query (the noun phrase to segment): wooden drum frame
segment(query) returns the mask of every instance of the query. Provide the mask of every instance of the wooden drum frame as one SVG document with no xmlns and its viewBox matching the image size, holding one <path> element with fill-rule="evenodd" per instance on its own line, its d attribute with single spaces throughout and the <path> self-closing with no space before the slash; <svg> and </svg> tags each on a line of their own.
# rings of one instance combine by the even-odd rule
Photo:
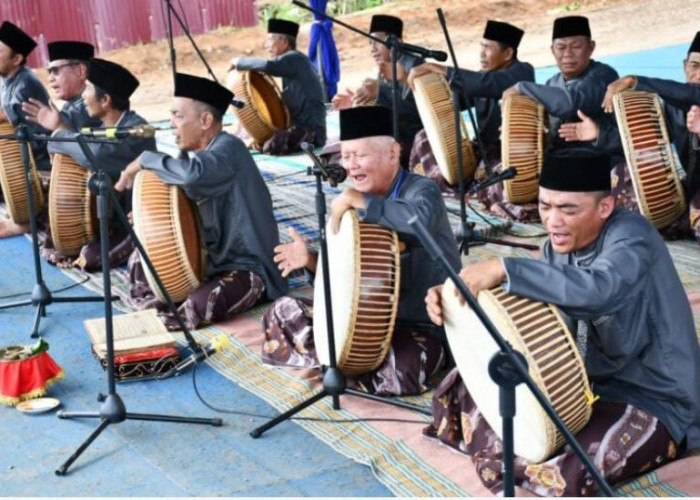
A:
<svg viewBox="0 0 700 500">
<path fill-rule="evenodd" d="M 20 142 L 14 140 L 6 139 L 0 139 L 0 183 L 10 217 L 15 224 L 27 224 L 30 220 L 28 195 L 26 187 L 24 165 L 22 158 Z M 31 178 L 34 191 L 34 201 L 36 214 L 40 212 L 44 205 L 44 196 L 36 168 L 31 146 L 29 147 Z M 14 127 L 9 123 L 0 123 L 0 135 L 15 135 Z"/>
</svg>

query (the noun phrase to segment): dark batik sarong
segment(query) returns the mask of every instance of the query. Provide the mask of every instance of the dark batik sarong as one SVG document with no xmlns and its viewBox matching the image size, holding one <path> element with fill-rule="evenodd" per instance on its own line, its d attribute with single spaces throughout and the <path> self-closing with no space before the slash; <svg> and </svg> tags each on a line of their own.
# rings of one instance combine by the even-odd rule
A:
<svg viewBox="0 0 700 500">
<path fill-rule="evenodd" d="M 254 272 L 233 270 L 215 276 L 191 292 L 185 301 L 178 306 L 178 311 L 188 329 L 195 329 L 202 325 L 224 321 L 239 313 L 251 308 L 264 296 L 265 288 L 262 278 Z M 140 309 L 157 308 L 159 316 L 167 328 L 172 331 L 179 330 L 179 326 L 174 315 L 170 312 L 165 304 L 157 300 L 149 286 L 145 276 L 139 253 L 134 251 L 128 261 L 130 289 L 130 294 L 134 304 Z"/>
<path fill-rule="evenodd" d="M 83 246 L 78 256 L 74 260 L 64 255 L 55 248 L 49 227 L 47 230 L 44 245 L 41 250 L 42 257 L 48 262 L 55 265 L 77 267 L 87 272 L 93 272 L 100 271 L 102 267 L 101 244 L 98 238 Z M 109 233 L 109 263 L 111 268 L 117 267 L 127 262 L 135 247 L 131 238 L 127 231 L 119 225 L 116 229 L 111 229 Z"/>
<path fill-rule="evenodd" d="M 580 445 L 589 455 L 609 483 L 613 484 L 628 480 L 639 474 L 650 471 L 676 458 L 683 450 L 673 441 L 665 427 L 658 419 L 640 409 L 625 404 L 598 401 L 594 405 L 591 420 L 576 436 Z M 470 456 L 484 485 L 496 494 L 502 493 L 502 443 L 474 403 L 458 372 L 455 368 L 437 388 L 433 401 L 433 423 L 423 432 Z M 548 460 L 539 464 L 531 463 L 519 457 L 515 461 L 515 484 L 540 496 L 598 496 L 598 486 L 568 445 Z"/>
<path fill-rule="evenodd" d="M 301 143 L 305 142 L 316 145 L 316 140 L 315 133 L 310 130 L 295 126 L 278 131 L 262 145 L 261 152 L 265 154 L 277 156 L 301 152 Z"/>
<path fill-rule="evenodd" d="M 374 371 L 358 378 L 356 382 L 359 387 L 367 392 L 385 395 L 399 395 L 420 394 L 428 389 L 427 380 L 440 370 L 444 363 L 445 353 L 441 341 L 417 328 L 397 327 L 394 333 L 390 350 L 382 364 Z M 264 363 L 273 365 L 310 368 L 320 366 L 314 346 L 312 301 L 298 298 L 282 297 L 274 302 L 263 317 L 263 337 L 262 358 Z"/>
</svg>

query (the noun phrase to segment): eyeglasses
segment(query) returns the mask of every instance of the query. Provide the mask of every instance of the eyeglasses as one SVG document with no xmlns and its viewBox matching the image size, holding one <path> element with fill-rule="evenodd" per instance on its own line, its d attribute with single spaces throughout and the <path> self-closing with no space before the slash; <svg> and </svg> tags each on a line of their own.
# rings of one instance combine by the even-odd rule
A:
<svg viewBox="0 0 700 500">
<path fill-rule="evenodd" d="M 70 62 L 68 63 L 62 64 L 47 68 L 47 71 L 49 75 L 57 75 L 62 68 L 69 66 L 74 66 L 80 64 L 77 62 Z"/>
</svg>

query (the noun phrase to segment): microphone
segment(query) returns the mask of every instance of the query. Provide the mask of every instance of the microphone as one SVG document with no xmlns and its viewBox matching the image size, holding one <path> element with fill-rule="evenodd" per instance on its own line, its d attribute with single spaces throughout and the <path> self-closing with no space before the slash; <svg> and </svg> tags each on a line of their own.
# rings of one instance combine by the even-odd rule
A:
<svg viewBox="0 0 700 500">
<path fill-rule="evenodd" d="M 245 102 L 234 98 L 231 101 L 231 105 L 238 109 L 240 109 L 244 108 L 245 104 Z"/>
<path fill-rule="evenodd" d="M 403 41 L 397 41 L 397 49 L 401 52 L 408 52 L 427 58 L 432 58 L 438 61 L 443 62 L 447 60 L 447 53 L 443 51 L 433 50 L 402 42 Z M 392 45 L 394 41 L 399 39 L 394 35 L 390 35 L 385 39 L 385 43 Z"/>
<path fill-rule="evenodd" d="M 346 169 L 339 165 L 334 164 L 332 165 L 328 165 L 321 161 L 313 151 L 313 146 L 305 141 L 300 144 L 301 149 L 311 158 L 315 166 L 322 174 L 324 178 L 328 180 L 331 186 L 335 187 L 346 179 L 347 175 Z"/>
<path fill-rule="evenodd" d="M 501 172 L 488 178 L 481 182 L 474 185 L 468 190 L 467 194 L 474 194 L 479 191 L 487 187 L 505 180 L 514 178 L 517 174 L 517 170 L 513 167 L 509 167 Z"/>
<path fill-rule="evenodd" d="M 117 127 L 101 128 L 103 129 L 84 127 L 79 132 L 80 134 L 89 137 L 103 137 L 109 139 L 119 139 L 129 137 L 151 138 L 155 136 L 156 130 L 161 130 L 149 125 L 140 125 L 133 127 Z"/>
<path fill-rule="evenodd" d="M 169 371 L 165 376 L 177 376 L 191 366 L 207 358 L 217 352 L 230 346 L 230 340 L 227 334 L 223 333 L 212 339 L 210 343 L 200 348 L 197 352 L 193 352 L 191 355 L 184 359 Z"/>
</svg>

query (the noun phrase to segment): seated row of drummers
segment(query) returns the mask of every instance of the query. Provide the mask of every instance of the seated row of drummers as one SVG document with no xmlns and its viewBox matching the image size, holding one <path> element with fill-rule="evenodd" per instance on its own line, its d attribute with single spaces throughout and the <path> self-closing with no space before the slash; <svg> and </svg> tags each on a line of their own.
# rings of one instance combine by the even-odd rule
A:
<svg viewBox="0 0 700 500">
<path fill-rule="evenodd" d="M 547 153 L 539 180 L 539 212 L 549 238 L 539 259 L 513 258 L 491 260 L 464 268 L 460 275 L 508 340 L 523 352 L 542 389 L 607 480 L 615 484 L 669 462 L 700 446 L 700 355 L 690 305 L 667 248 L 654 226 L 641 215 L 617 206 L 611 191 L 610 156 L 579 148 Z M 423 393 L 431 375 L 444 366 L 448 348 L 457 364 L 437 389 L 433 402 L 433 421 L 424 433 L 470 456 L 484 484 L 495 492 L 503 491 L 503 478 L 497 388 L 488 379 L 486 364 L 495 346 L 468 308 L 457 300 L 454 286 L 444 282 L 446 272 L 431 259 L 407 220 L 414 215 L 427 227 L 454 270 L 460 267 L 458 252 L 437 184 L 399 167 L 399 145 L 392 137 L 391 113 L 386 107 L 370 106 L 340 111 L 341 156 L 353 185 L 332 201 L 328 245 L 337 363 L 355 385 L 374 393 L 393 395 Z M 275 260 L 284 277 L 297 268 L 316 274 L 313 300 L 285 297 L 276 300 L 262 318 L 263 362 L 278 366 L 313 367 L 329 364 L 322 264 L 294 230 L 290 230 L 293 242 L 275 247 Z M 526 416 L 516 420 L 516 481 L 519 486 L 537 494 L 551 496 L 594 495 L 600 491 L 590 475 L 531 400 L 518 398 L 518 413 Z"/>
<path fill-rule="evenodd" d="M 684 65 L 686 84 L 655 78 L 628 76 L 620 79 L 614 68 L 591 59 L 595 47 L 587 17 L 567 16 L 554 20 L 551 50 L 560 71 L 543 85 L 534 83 L 534 70 L 530 64 L 518 60 L 517 51 L 524 32 L 509 23 L 488 21 L 481 42 L 480 71 L 461 69 L 457 79 L 467 99 L 461 107 L 473 106 L 476 111 L 477 130 L 484 147 L 483 159 L 475 144 L 464 146 L 466 180 L 502 169 L 502 150 L 506 155 L 507 166 L 515 166 L 520 174 L 518 179 L 508 183 L 509 190 L 499 183 L 479 192 L 479 198 L 493 213 L 520 221 L 537 220 L 536 178 L 543 151 L 547 145 L 555 150 L 573 146 L 585 146 L 610 154 L 613 159 L 613 192 L 625 207 L 643 212 L 669 239 L 700 233 L 700 226 L 689 227 L 689 220 L 697 221 L 700 210 L 700 194 L 697 189 L 698 177 L 694 172 L 695 153 L 686 124 L 686 115 L 691 105 L 700 105 L 700 31 L 690 46 Z M 446 81 L 430 74 L 453 76 L 454 68 L 404 57 L 399 64 L 401 99 L 399 105 L 399 130 L 403 149 L 411 147 L 408 168 L 434 179 L 446 194 L 457 195 L 456 154 L 453 138 L 447 136 L 452 116 L 436 117 L 438 105 L 424 101 L 451 98 Z M 614 96 L 628 89 L 657 93 L 662 100 L 662 110 L 654 98 L 646 95 L 620 98 L 618 122 L 638 119 L 636 106 L 646 105 L 646 127 L 655 129 L 661 144 L 654 153 L 658 159 L 654 167 L 670 179 L 662 188 L 649 179 L 648 151 L 640 139 L 618 131 L 618 125 L 612 115 Z M 349 91 L 334 98 L 335 108 L 376 103 L 391 107 L 387 84 L 378 91 L 376 81 L 381 81 L 389 60 L 388 49 L 380 44 L 372 44 L 372 54 L 380 66 L 380 79 L 367 81 L 354 93 Z M 380 38 L 390 34 L 402 37 L 401 19 L 390 16 L 373 16 L 370 30 Z M 680 179 L 671 158 L 671 143 L 680 158 Z M 501 142 L 502 113 L 504 129 L 510 123 L 514 132 Z M 592 121 L 597 125 L 593 133 L 581 128 Z M 670 142 L 659 128 L 668 127 Z M 684 208 L 690 203 L 691 217 Z M 528 154 L 517 153 L 527 147 Z M 504 110 L 498 106 L 502 97 Z M 416 127 L 426 127 L 416 134 Z"/>
<path fill-rule="evenodd" d="M 196 219 L 200 221 L 203 251 L 201 265 L 184 290 L 173 294 L 188 327 L 195 328 L 203 322 L 221 321 L 251 306 L 261 299 L 275 299 L 286 292 L 287 286 L 273 262 L 273 248 L 280 243 L 270 195 L 250 153 L 241 140 L 222 131 L 222 118 L 234 96 L 229 90 L 211 80 L 177 73 L 171 122 L 182 157 L 176 159 L 157 152 L 153 137 L 130 136 L 119 141 L 88 144 L 97 168 L 108 174 L 121 196 L 120 205 L 126 212 L 131 202 L 131 189 L 137 172 L 142 169 L 153 172 L 159 177 L 154 188 L 153 176 L 144 174 L 138 196 L 134 195 L 134 224 L 158 270 L 173 268 L 172 255 L 199 248 Z M 49 43 L 49 82 L 59 98 L 67 101 L 60 112 L 49 100 L 47 93 L 30 70 L 24 68 L 24 59 L 36 45 L 31 38 L 14 25 L 6 22 L 0 28 L 0 63 L 6 54 L 15 70 L 2 73 L 3 117 L 11 118 L 13 126 L 22 123 L 60 139 L 71 139 L 83 127 L 134 127 L 148 122 L 130 109 L 129 98 L 140 83 L 124 66 L 94 57 L 94 47 L 84 42 L 60 41 Z M 51 170 L 50 199 L 47 238 L 41 254 L 50 262 L 76 264 L 89 270 L 101 268 L 99 233 L 87 189 L 90 162 L 78 144 L 71 142 L 51 142 L 47 150 L 53 154 L 53 164 L 37 165 Z M 144 307 L 155 305 L 164 311 L 163 297 L 148 273 L 143 272 L 133 244 L 119 220 L 110 218 L 110 265 L 122 264 L 133 254 L 129 267 L 134 301 Z M 156 244 L 148 246 L 149 231 L 160 236 L 173 218 L 184 217 L 186 212 L 191 216 L 180 226 L 185 233 L 194 234 L 195 243 L 187 241 L 187 248 L 177 248 L 178 233 L 167 246 L 155 236 Z M 174 209 L 166 207 L 165 219 L 158 219 L 164 208 L 158 205 L 165 185 L 165 199 L 170 192 L 165 184 L 179 187 L 196 205 L 196 213 L 187 211 L 187 198 L 175 196 Z M 177 327 L 171 316 L 162 317 L 168 327 Z M 24 232 L 25 227 L 7 221 L 16 229 Z M 31 148 L 36 160 L 41 154 L 37 148 Z M 10 83 L 15 85 L 14 92 L 9 93 Z"/>
</svg>

